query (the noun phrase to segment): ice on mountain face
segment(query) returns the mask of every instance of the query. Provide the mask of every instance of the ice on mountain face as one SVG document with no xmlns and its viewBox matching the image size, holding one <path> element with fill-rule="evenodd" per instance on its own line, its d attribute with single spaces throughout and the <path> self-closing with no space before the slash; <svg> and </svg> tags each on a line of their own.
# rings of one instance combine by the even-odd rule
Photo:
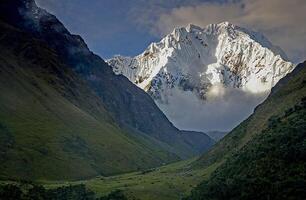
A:
<svg viewBox="0 0 306 200">
<path fill-rule="evenodd" d="M 227 118 L 227 121 L 231 121 L 231 115 L 236 115 L 239 121 L 249 114 L 252 110 L 268 93 L 273 86 L 283 77 L 293 69 L 292 63 L 286 61 L 286 57 L 282 50 L 272 44 L 261 34 L 234 25 L 227 22 L 212 24 L 202 28 L 191 24 L 186 27 L 177 28 L 158 43 L 153 43 L 141 54 L 133 58 L 117 56 L 108 61 L 116 74 L 122 74 L 138 86 L 149 93 L 161 109 L 172 122 L 180 128 L 198 130 L 207 130 L 200 120 L 197 125 L 187 121 L 195 121 L 208 118 L 204 115 L 206 109 L 213 113 L 212 105 L 219 108 L 227 106 L 222 112 L 215 112 L 215 119 L 217 123 Z M 237 124 L 233 123 L 223 128 L 227 129 Z M 210 127 L 220 131 L 220 127 Z M 238 94 L 238 99 L 231 94 Z M 184 116 L 178 115 L 183 110 Z M 231 106 L 237 110 L 231 110 Z M 237 106 L 229 104 L 236 104 L 239 102 Z"/>
</svg>

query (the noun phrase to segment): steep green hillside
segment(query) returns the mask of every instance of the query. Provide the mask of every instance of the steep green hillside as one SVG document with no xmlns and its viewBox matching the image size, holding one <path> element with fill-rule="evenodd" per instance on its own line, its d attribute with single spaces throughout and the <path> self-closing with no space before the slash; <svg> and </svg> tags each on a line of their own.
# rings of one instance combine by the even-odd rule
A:
<svg viewBox="0 0 306 200">
<path fill-rule="evenodd" d="M 306 63 L 304 63 L 297 66 L 293 72 L 289 74 L 284 78 L 273 88 L 271 93 L 267 99 L 260 105 L 255 109 L 254 113 L 247 119 L 239 125 L 212 148 L 209 152 L 204 154 L 194 165 L 196 167 L 204 167 L 216 162 L 220 163 L 224 161 L 229 156 L 235 153 L 245 146 L 245 145 L 257 135 L 262 133 L 262 131 L 268 128 L 269 120 L 272 116 L 278 116 L 282 115 L 285 111 L 291 108 L 300 103 L 301 99 L 306 96 L 306 71 L 305 67 Z"/>
<path fill-rule="evenodd" d="M 155 166 L 179 159 L 174 155 L 167 152 L 168 146 L 140 134 L 131 134 L 118 127 L 105 109 L 101 101 L 80 78 L 59 60 L 57 54 L 43 42 L 33 38 L 29 35 L 5 24 L 0 22 L 0 149 L 0 178 L 4 180 L 9 179 L 46 179 L 50 180 L 81 179 L 103 174 L 107 175 L 137 170 Z"/>
<path fill-rule="evenodd" d="M 210 178 L 206 179 L 193 191 L 191 197 L 186 199 L 302 199 L 306 198 L 306 120 L 306 62 L 298 65 L 294 71 L 279 82 L 273 89 L 270 95 L 265 102 L 256 108 L 254 114 L 236 128 L 210 151 L 195 162 L 194 166 L 197 168 L 208 166 L 214 163 L 222 163 L 220 167 L 213 173 Z"/>
<path fill-rule="evenodd" d="M 31 35 L 36 38 L 45 42 L 48 46 L 56 51 L 60 60 L 64 63 L 80 77 L 87 82 L 89 87 L 93 90 L 103 103 L 104 107 L 120 127 L 127 129 L 134 133 L 141 133 L 153 138 L 166 144 L 171 152 L 177 155 L 181 158 L 189 158 L 193 156 L 201 154 L 209 149 L 215 143 L 207 134 L 190 131 L 181 131 L 175 127 L 173 125 L 156 105 L 150 96 L 132 83 L 126 78 L 122 76 L 118 76 L 113 73 L 112 69 L 103 59 L 91 52 L 84 40 L 80 36 L 71 34 L 59 20 L 55 16 L 40 8 L 36 5 L 34 0 L 2 0 L 0 3 L 0 18 L 5 22 Z"/>
<path fill-rule="evenodd" d="M 185 199 L 209 200 L 226 199 L 240 200 L 238 199 L 296 199 L 306 199 L 306 119 L 306 97 L 304 97 L 300 103 L 287 110 L 281 115 L 271 117 L 268 121 L 268 127 L 250 141 L 238 152 L 233 155 L 220 167 L 213 173 L 211 177 L 199 185 L 192 193 L 191 197 Z"/>
<path fill-rule="evenodd" d="M 81 37 L 70 33 L 57 18 L 46 11 L 37 7 L 34 0 L 5 0 L 0 2 L 0 123 L 0 148 L 1 152 L 0 179 L 60 180 L 75 179 L 82 179 L 99 175 L 108 175 L 145 169 L 161 165 L 196 155 L 210 148 L 214 141 L 205 134 L 196 132 L 180 131 L 172 125 L 147 94 L 131 83 L 125 78 L 114 74 L 109 66 L 99 57 L 91 52 Z"/>
</svg>

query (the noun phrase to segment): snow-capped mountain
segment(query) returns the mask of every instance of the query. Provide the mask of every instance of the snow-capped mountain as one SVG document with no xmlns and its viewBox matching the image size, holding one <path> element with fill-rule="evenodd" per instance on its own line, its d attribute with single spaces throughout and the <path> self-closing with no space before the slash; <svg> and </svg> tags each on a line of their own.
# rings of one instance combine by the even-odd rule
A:
<svg viewBox="0 0 306 200">
<path fill-rule="evenodd" d="M 293 64 L 287 61 L 287 58 L 281 49 L 271 44 L 262 34 L 226 22 L 218 24 L 211 24 L 204 28 L 199 27 L 191 24 L 186 27 L 177 28 L 158 43 L 153 43 L 141 54 L 133 58 L 129 57 L 117 56 L 108 61 L 117 75 L 121 74 L 125 76 L 139 87 L 148 92 L 159 106 L 171 120 L 175 123 L 177 120 L 170 116 L 172 112 L 167 105 L 172 104 L 171 107 L 175 108 L 173 101 L 169 103 L 170 99 L 180 100 L 182 94 L 202 100 L 203 103 L 212 96 L 217 97 L 224 94 L 224 89 L 229 88 L 238 89 L 244 92 L 252 94 L 256 94 L 268 92 L 277 82 L 294 68 Z"/>
</svg>

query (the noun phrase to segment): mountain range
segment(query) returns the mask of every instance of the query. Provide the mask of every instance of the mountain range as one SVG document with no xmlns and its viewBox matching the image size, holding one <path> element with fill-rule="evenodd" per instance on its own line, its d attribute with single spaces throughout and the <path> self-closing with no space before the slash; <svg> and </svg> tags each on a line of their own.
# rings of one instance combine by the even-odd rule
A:
<svg viewBox="0 0 306 200">
<path fill-rule="evenodd" d="M 306 133 L 306 61 L 296 66 L 294 70 L 279 81 L 272 89 L 266 100 L 256 107 L 252 115 L 238 125 L 208 151 L 199 157 L 148 170 L 111 177 L 98 177 L 85 181 L 86 186 L 101 195 L 106 195 L 111 191 L 122 190 L 128 199 L 149 199 L 173 200 L 182 199 L 191 200 L 258 199 L 262 200 L 271 199 L 286 199 L 302 200 L 306 198 L 305 186 L 306 182 L 305 172 L 306 162 L 306 151 L 305 147 Z"/>
<path fill-rule="evenodd" d="M 212 24 L 203 28 L 193 25 L 177 28 L 158 43 L 151 44 L 145 52 L 133 58 L 118 56 L 106 62 L 90 50 L 81 36 L 71 34 L 55 16 L 38 7 L 34 0 L 1 0 L 0 8 L 0 199 L 27 200 L 31 199 L 52 200 L 72 199 L 81 200 L 106 200 L 149 199 L 172 200 L 176 199 L 193 200 L 287 199 L 306 200 L 306 61 L 296 66 L 290 62 L 280 48 L 271 44 L 262 34 L 228 23 Z M 186 119 L 207 125 L 213 121 L 221 127 L 219 119 L 232 120 L 246 99 L 254 99 L 252 106 L 246 104 L 253 113 L 242 118 L 230 132 L 215 131 L 201 132 L 204 127 L 191 126 Z M 222 116 L 222 103 L 231 108 L 229 117 Z M 208 121 L 197 114 L 204 110 L 212 120 Z M 184 119 L 175 118 L 172 112 L 179 113 Z M 207 109 L 212 102 L 217 102 L 212 110 Z M 197 131 L 185 131 L 182 127 Z"/>
<path fill-rule="evenodd" d="M 159 107 L 174 124 L 181 128 L 206 131 L 212 121 L 216 121 L 217 125 L 209 130 L 214 130 L 220 127 L 220 116 L 224 115 L 227 121 L 232 120 L 236 108 L 240 114 L 239 122 L 252 113 L 249 109 L 245 110 L 241 105 L 232 109 L 228 107 L 235 107 L 237 95 L 241 102 L 251 102 L 245 107 L 255 107 L 266 97 L 270 90 L 277 82 L 294 68 L 293 64 L 289 62 L 286 55 L 279 47 L 275 46 L 261 33 L 249 30 L 226 22 L 217 24 L 211 24 L 203 28 L 190 24 L 186 27 L 176 28 L 159 42 L 153 43 L 142 53 L 135 57 L 129 57 L 117 56 L 107 61 L 112 66 L 115 73 L 124 75 L 132 82 L 145 91 L 151 96 Z M 219 104 L 229 104 L 224 110 L 228 109 L 229 114 L 224 111 L 216 110 Z M 207 116 L 203 114 L 195 115 L 195 113 L 208 113 L 218 112 L 214 118 L 212 113 Z M 226 129 L 232 128 L 236 122 Z M 202 120 L 192 118 L 202 118 Z"/>
</svg>

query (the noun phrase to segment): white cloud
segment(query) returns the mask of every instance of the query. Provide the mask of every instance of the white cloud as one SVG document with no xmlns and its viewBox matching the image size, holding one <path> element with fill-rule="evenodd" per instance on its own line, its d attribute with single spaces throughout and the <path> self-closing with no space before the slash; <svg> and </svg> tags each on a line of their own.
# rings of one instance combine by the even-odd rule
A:
<svg viewBox="0 0 306 200">
<path fill-rule="evenodd" d="M 210 88 L 206 101 L 199 99 L 193 92 L 187 91 L 184 92 L 178 89 L 171 89 L 172 96 L 167 97 L 169 104 L 165 104 L 157 103 L 160 108 L 174 125 L 180 129 L 184 130 L 207 131 L 217 130 L 222 131 L 229 131 L 240 123 L 252 113 L 254 108 L 266 98 L 267 93 L 259 93 L 255 94 L 244 91 L 240 89 L 230 88 L 225 88 L 221 85 L 216 85 Z"/>
</svg>

